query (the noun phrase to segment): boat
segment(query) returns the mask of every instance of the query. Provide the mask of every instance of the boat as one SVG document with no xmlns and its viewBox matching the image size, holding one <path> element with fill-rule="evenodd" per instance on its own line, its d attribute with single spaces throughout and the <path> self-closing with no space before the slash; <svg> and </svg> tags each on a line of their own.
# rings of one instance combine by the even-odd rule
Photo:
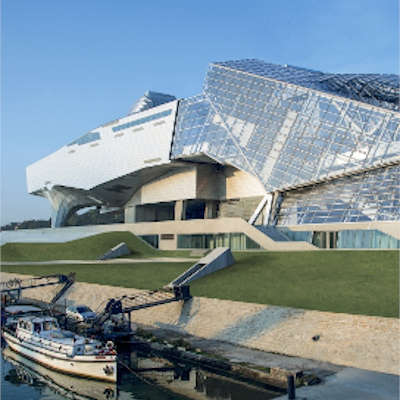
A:
<svg viewBox="0 0 400 400">
<path fill-rule="evenodd" d="M 15 367 L 8 371 L 8 375 L 14 375 L 17 383 L 23 383 L 37 387 L 39 385 L 44 384 L 49 387 L 51 391 L 68 399 L 75 400 L 112 400 L 117 399 L 117 388 L 115 383 L 105 382 L 97 380 L 89 380 L 51 370 L 13 351 L 10 347 L 6 347 L 3 351 L 3 358 Z"/>
<path fill-rule="evenodd" d="M 1 319 L 2 326 L 5 325 L 11 328 L 12 327 L 15 329 L 19 318 L 23 316 L 29 315 L 33 315 L 40 316 L 44 314 L 41 308 L 33 305 L 27 304 L 14 304 L 6 307 L 2 307 L 2 321 Z"/>
<path fill-rule="evenodd" d="M 63 373 L 110 382 L 117 382 L 117 355 L 114 344 L 110 341 L 103 345 L 100 341 L 75 334 L 69 331 L 60 329 L 56 318 L 49 316 L 26 315 L 11 323 L 7 323 L 3 328 L 3 338 L 11 349 L 29 359 L 49 368 Z"/>
</svg>

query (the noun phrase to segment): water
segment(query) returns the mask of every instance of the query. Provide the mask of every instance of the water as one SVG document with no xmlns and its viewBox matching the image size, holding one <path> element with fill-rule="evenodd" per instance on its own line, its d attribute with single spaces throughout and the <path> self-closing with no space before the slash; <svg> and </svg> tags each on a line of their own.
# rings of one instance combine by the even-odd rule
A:
<svg viewBox="0 0 400 400">
<path fill-rule="evenodd" d="M 222 376 L 196 367 L 170 361 L 152 354 L 146 354 L 138 352 L 126 353 L 122 354 L 126 367 L 119 365 L 117 385 L 73 377 L 55 372 L 41 366 L 27 359 L 6 347 L 2 352 L 1 385 L 1 400 L 62 400 L 66 399 L 85 400 L 89 399 L 108 400 L 184 400 L 188 399 L 203 400 L 266 400 L 274 398 L 282 394 Z"/>
</svg>

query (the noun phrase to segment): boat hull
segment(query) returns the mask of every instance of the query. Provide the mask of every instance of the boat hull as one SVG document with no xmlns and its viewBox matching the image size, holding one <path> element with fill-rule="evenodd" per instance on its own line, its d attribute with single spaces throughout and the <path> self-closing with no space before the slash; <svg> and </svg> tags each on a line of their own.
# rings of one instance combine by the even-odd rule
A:
<svg viewBox="0 0 400 400">
<path fill-rule="evenodd" d="M 67 374 L 79 376 L 91 379 L 113 382 L 117 382 L 117 368 L 116 357 L 113 355 L 92 355 L 68 357 L 67 355 L 58 353 L 47 349 L 36 346 L 26 341 L 21 341 L 16 337 L 4 330 L 3 337 L 11 349 L 27 358 L 40 364 L 50 369 Z"/>
<path fill-rule="evenodd" d="M 117 387 L 115 383 L 105 382 L 98 380 L 90 380 L 71 375 L 58 372 L 47 368 L 34 361 L 27 359 L 22 355 L 13 351 L 8 345 L 3 351 L 3 355 L 4 359 L 12 364 L 22 378 L 24 383 L 35 385 L 35 379 L 46 384 L 52 390 L 56 393 L 68 399 L 81 400 L 112 400 L 117 399 Z"/>
</svg>

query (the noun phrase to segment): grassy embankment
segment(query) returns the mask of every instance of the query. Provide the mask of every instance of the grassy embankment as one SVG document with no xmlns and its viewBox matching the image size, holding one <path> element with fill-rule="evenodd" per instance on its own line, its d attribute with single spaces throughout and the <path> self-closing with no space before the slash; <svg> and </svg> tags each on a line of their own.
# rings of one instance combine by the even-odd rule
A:
<svg viewBox="0 0 400 400">
<path fill-rule="evenodd" d="M 60 260 L 71 260 L 75 259 L 84 260 L 95 260 L 113 247 L 124 241 L 132 251 L 131 258 L 152 257 L 188 257 L 191 251 L 160 251 L 151 247 L 145 242 L 129 232 L 108 232 L 80 239 L 63 243 L 7 243 L 1 247 L 1 261 L 37 261 Z"/>
<path fill-rule="evenodd" d="M 398 297 L 399 289 L 398 251 L 310 251 L 306 252 L 249 252 L 235 253 L 236 264 L 226 269 L 192 283 L 191 290 L 193 295 L 215 298 L 327 311 L 394 317 L 398 317 L 399 311 Z M 159 288 L 170 281 L 186 269 L 192 263 L 150 263 L 101 265 L 12 266 L 2 266 L 3 271 L 37 275 L 76 271 L 78 281 L 147 289 Z M 72 258 L 78 258 L 79 251 L 75 249 Z M 11 258 L 11 251 L 9 247 L 7 257 Z M 58 257 L 66 260 L 65 253 Z M 113 246 L 107 245 L 103 252 Z M 158 256 L 160 253 L 150 247 Z M 15 259 L 22 256 L 14 254 Z"/>
</svg>

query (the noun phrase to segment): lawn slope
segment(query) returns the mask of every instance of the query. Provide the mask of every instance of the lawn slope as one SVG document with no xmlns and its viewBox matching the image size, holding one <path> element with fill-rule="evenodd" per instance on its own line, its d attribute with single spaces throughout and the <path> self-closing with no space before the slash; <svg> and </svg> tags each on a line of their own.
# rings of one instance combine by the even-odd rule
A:
<svg viewBox="0 0 400 400">
<path fill-rule="evenodd" d="M 248 253 L 235 254 L 237 264 L 192 283 L 192 295 L 266 304 L 277 305 L 316 310 L 393 317 L 399 317 L 399 268 L 397 251 L 336 251 L 279 252 L 257 253 L 252 255 Z"/>
<path fill-rule="evenodd" d="M 153 248 L 137 237 L 129 232 L 107 232 L 76 240 L 63 243 L 7 243 L 1 246 L 1 261 L 37 261 L 78 259 L 85 260 L 95 260 L 113 247 L 122 242 L 125 242 L 131 250 L 134 256 L 141 257 L 160 256 L 157 250 Z"/>
<path fill-rule="evenodd" d="M 146 289 L 157 289 L 162 287 L 170 282 L 189 267 L 191 263 L 155 263 L 110 264 L 53 265 L 37 266 L 2 266 L 2 271 L 33 275 L 38 276 L 52 274 L 68 274 L 71 272 L 76 272 L 76 281 L 129 288 Z"/>
<path fill-rule="evenodd" d="M 399 271 L 397 251 L 309 251 L 307 252 L 260 252 L 234 253 L 237 262 L 232 266 L 196 281 L 191 284 L 192 295 L 214 298 L 326 311 L 393 317 L 399 317 Z M 77 280 L 87 282 L 143 289 L 153 289 L 161 287 L 171 281 L 186 269 L 192 263 L 145 263 L 139 264 L 31 266 L 2 266 L 3 271 L 36 275 L 77 271 Z"/>
</svg>

